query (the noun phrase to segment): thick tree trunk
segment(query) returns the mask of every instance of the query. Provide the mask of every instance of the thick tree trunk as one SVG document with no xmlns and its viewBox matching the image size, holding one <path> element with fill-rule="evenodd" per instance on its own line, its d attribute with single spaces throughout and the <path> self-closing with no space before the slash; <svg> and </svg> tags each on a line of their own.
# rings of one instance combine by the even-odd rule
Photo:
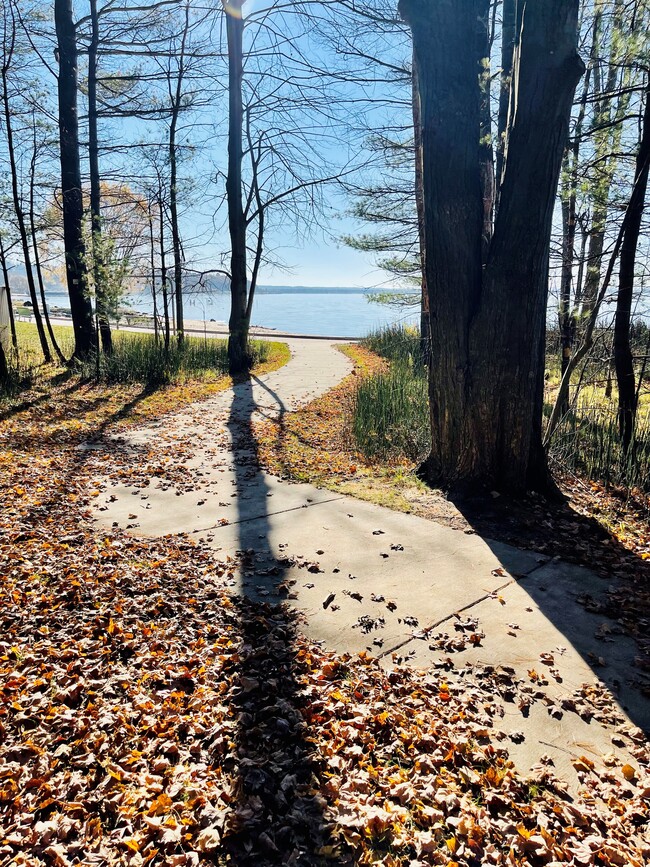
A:
<svg viewBox="0 0 650 867">
<path fill-rule="evenodd" d="M 31 260 L 28 236 L 20 193 L 18 174 L 13 138 L 13 124 L 9 101 L 8 73 L 14 50 L 14 35 L 12 31 L 10 45 L 5 47 L 5 54 L 1 71 L 2 77 L 2 91 L 5 126 L 11 181 L 12 198 L 21 245 L 30 298 L 40 344 L 45 362 L 50 362 L 52 357 L 45 332 L 38 302 Z"/>
<path fill-rule="evenodd" d="M 99 19 L 97 9 L 97 0 L 90 0 L 91 36 L 88 51 L 88 123 L 89 147 L 90 200 L 93 265 L 93 276 L 95 291 L 95 301 L 102 348 L 105 354 L 110 355 L 113 351 L 113 344 L 108 312 L 107 297 L 105 283 L 105 268 L 102 238 L 101 207 L 101 191 L 99 161 L 97 94 L 97 79 L 99 36 Z"/>
<path fill-rule="evenodd" d="M 243 115 L 242 92 L 243 62 L 243 31 L 242 0 L 236 0 L 225 7 L 229 66 L 229 107 L 227 195 L 229 229 L 231 244 L 231 266 L 230 270 L 231 310 L 229 321 L 228 355 L 230 372 L 234 374 L 244 371 L 249 367 L 248 348 L 249 319 L 247 315 L 247 273 L 246 222 L 242 202 L 242 160 L 243 152 L 242 135 Z"/>
<path fill-rule="evenodd" d="M 627 452 L 633 437 L 637 406 L 636 387 L 633 360 L 630 344 L 630 326 L 633 297 L 636 256 L 647 189 L 650 160 L 650 85 L 646 89 L 641 141 L 637 153 L 635 179 L 628 210 L 628 219 L 622 240 L 619 269 L 619 281 L 614 326 L 614 358 L 618 391 L 618 420 L 623 450 Z"/>
<path fill-rule="evenodd" d="M 81 182 L 77 100 L 77 51 L 75 27 L 73 19 L 72 0 L 55 0 L 54 6 L 59 62 L 58 91 L 61 182 L 66 273 L 75 340 L 74 358 L 85 358 L 95 350 L 95 333 L 92 308 L 88 290 L 86 252 L 82 229 L 83 223 L 83 203 Z"/>
<path fill-rule="evenodd" d="M 576 51 L 578 0 L 549 0 L 527 3 L 515 40 L 516 50 L 512 73 L 519 96 L 510 108 L 500 200 L 486 262 L 482 268 L 483 194 L 481 181 L 479 61 L 482 53 L 476 31 L 476 19 L 486 11 L 483 0 L 470 0 L 460 5 L 447 0 L 402 0 L 400 7 L 413 32 L 421 93 L 425 214 L 426 274 L 432 325 L 432 363 L 429 369 L 432 451 L 424 469 L 430 481 L 447 487 L 480 487 L 487 485 L 517 493 L 529 488 L 550 489 L 541 436 L 544 364 L 543 359 L 549 245 L 553 207 L 574 90 L 583 68 Z"/>
</svg>

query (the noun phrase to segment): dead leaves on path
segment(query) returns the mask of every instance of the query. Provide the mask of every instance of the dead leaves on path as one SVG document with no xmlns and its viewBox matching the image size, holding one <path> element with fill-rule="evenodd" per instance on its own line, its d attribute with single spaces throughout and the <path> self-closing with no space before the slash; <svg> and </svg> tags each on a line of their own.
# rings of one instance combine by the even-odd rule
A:
<svg viewBox="0 0 650 867">
<path fill-rule="evenodd" d="M 285 414 L 278 420 L 270 420 L 253 425 L 260 461 L 265 468 L 279 476 L 315 482 L 339 480 L 354 477 L 365 462 L 352 446 L 347 425 L 352 408 L 352 398 L 359 378 L 386 368 L 386 362 L 365 348 L 358 346 L 345 346 L 345 351 L 355 362 L 355 370 L 334 388 L 298 411 Z"/>
<path fill-rule="evenodd" d="M 650 856 L 647 840 L 650 787 L 642 744 L 638 744 L 638 765 L 597 772 L 586 760 L 580 770 L 586 795 L 573 803 L 554 782 L 549 764 L 539 766 L 532 784 L 516 777 L 499 734 L 499 717 L 484 688 L 451 686 L 440 672 L 426 677 L 404 668 L 387 673 L 367 656 L 335 658 L 297 636 L 289 609 L 233 600 L 223 588 L 239 563 L 218 561 L 182 537 L 146 541 L 96 529 L 87 516 L 89 479 L 80 444 L 120 410 L 118 392 L 98 390 L 63 406 L 54 399 L 2 423 L 0 572 L 0 864 L 58 867 L 75 864 L 128 865 L 345 865 L 610 864 L 643 865 Z"/>
</svg>

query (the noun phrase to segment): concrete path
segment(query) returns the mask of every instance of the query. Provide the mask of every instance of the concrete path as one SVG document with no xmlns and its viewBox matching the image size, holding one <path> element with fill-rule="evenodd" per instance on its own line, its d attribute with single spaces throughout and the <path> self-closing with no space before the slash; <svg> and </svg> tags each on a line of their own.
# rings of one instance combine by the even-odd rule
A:
<svg viewBox="0 0 650 867">
<path fill-rule="evenodd" d="M 605 593 L 604 582 L 592 572 L 427 521 L 302 484 L 294 484 L 259 470 L 250 424 L 264 417 L 279 417 L 330 389 L 352 369 L 349 360 L 329 342 L 305 339 L 289 341 L 293 358 L 283 369 L 251 381 L 112 442 L 112 452 L 121 458 L 121 470 L 95 479 L 102 492 L 95 502 L 97 521 L 142 535 L 187 533 L 225 558 L 244 553 L 231 589 L 259 599 L 288 600 L 299 612 L 304 633 L 336 652 L 372 652 L 387 665 L 402 663 L 436 669 L 453 690 L 476 686 L 491 698 L 499 737 L 522 768 L 529 768 L 549 756 L 555 773 L 573 787 L 578 783 L 572 760 L 585 754 L 591 761 L 637 765 L 644 754 L 645 740 L 639 727 L 650 731 L 650 702 L 635 684 L 635 645 L 615 623 L 588 612 L 576 597 Z"/>
</svg>

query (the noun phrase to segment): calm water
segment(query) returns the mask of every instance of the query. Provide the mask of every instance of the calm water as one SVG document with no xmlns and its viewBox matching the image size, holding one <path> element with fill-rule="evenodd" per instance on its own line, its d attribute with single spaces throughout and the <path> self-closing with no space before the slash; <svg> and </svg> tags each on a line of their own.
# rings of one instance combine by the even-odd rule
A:
<svg viewBox="0 0 650 867">
<path fill-rule="evenodd" d="M 252 324 L 294 333 L 317 335 L 351 337 L 361 337 L 380 327 L 398 322 L 416 322 L 419 314 L 412 308 L 394 308 L 368 301 L 363 291 L 355 292 L 283 292 L 267 292 L 258 293 L 255 300 L 252 319 Z M 226 322 L 229 314 L 229 294 L 218 293 L 211 296 L 189 297 L 184 300 L 185 319 L 213 319 L 219 322 Z M 128 305 L 135 311 L 151 313 L 154 307 L 150 296 L 143 294 L 128 297 Z M 69 304 L 66 293 L 51 291 L 48 295 L 49 305 L 67 308 Z"/>
</svg>

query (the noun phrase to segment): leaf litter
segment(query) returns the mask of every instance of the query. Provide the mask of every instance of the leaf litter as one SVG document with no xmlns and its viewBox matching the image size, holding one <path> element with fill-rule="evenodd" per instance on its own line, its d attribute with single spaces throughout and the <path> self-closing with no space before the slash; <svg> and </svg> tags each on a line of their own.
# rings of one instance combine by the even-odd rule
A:
<svg viewBox="0 0 650 867">
<path fill-rule="evenodd" d="M 640 867 L 650 859 L 648 754 L 642 731 L 618 724 L 615 737 L 632 748 L 637 764 L 597 769 L 585 756 L 577 762 L 582 792 L 573 798 L 553 775 L 551 763 L 542 761 L 527 778 L 518 775 L 505 746 L 494 690 L 525 696 L 526 683 L 512 684 L 512 672 L 483 669 L 461 687 L 446 682 L 443 670 L 423 673 L 399 665 L 387 672 L 369 655 L 335 657 L 301 636 L 290 608 L 233 597 L 227 587 L 240 564 L 236 558 L 221 559 L 182 536 L 150 540 L 96 528 L 90 519 L 92 465 L 80 461 L 79 445 L 124 408 L 119 395 L 94 388 L 61 406 L 61 394 L 0 422 L 3 519 L 0 540 L 0 672 L 3 702 L 0 711 L 0 865 L 64 865 L 339 864 L 556 865 L 622 864 Z M 585 687 L 572 700 L 606 714 L 606 699 L 596 687 Z M 459 619 L 458 635 L 477 635 L 477 625 Z M 153 416 L 173 407 L 157 402 Z"/>
</svg>

